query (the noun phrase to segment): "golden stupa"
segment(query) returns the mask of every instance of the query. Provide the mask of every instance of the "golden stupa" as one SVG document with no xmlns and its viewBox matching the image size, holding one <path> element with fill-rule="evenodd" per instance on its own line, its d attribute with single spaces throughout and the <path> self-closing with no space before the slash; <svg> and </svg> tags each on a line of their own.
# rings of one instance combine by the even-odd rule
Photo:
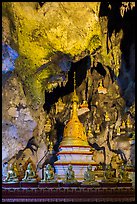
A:
<svg viewBox="0 0 137 204">
<path fill-rule="evenodd" d="M 61 182 L 63 181 L 65 177 L 65 173 L 70 163 L 73 167 L 74 172 L 75 170 L 75 176 L 77 180 L 78 181 L 82 181 L 83 179 L 84 172 L 86 171 L 87 167 L 89 164 L 93 166 L 95 168 L 97 164 L 95 162 L 92 158 L 93 158 L 93 151 L 88 143 L 86 134 L 85 129 L 83 125 L 80 121 L 78 117 L 78 103 L 79 101 L 76 92 L 75 72 L 74 75 L 74 90 L 72 100 L 72 110 L 70 118 L 64 129 L 63 138 L 63 139 L 60 144 L 59 149 L 59 153 L 58 151 L 57 156 L 58 160 L 54 162 L 55 171 L 58 175 Z"/>
<path fill-rule="evenodd" d="M 76 88 L 75 75 L 75 71 L 74 74 L 74 90 L 72 100 L 72 111 L 70 119 L 66 125 L 64 129 L 63 138 L 62 142 L 61 142 L 60 146 L 89 146 L 87 139 L 87 138 L 84 126 L 83 125 L 80 121 L 78 117 L 78 101 L 79 103 L 78 97 L 76 93 Z"/>
</svg>

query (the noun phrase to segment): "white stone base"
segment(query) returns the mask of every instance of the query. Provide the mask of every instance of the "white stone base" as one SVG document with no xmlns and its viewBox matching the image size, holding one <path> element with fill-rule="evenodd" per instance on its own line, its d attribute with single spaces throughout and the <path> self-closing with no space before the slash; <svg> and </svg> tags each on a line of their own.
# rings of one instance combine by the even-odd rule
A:
<svg viewBox="0 0 137 204">
<path fill-rule="evenodd" d="M 87 167 L 89 164 L 92 165 L 93 169 L 92 167 L 93 172 L 94 170 L 95 169 L 97 164 L 92 160 L 93 155 L 93 151 L 90 151 L 91 148 L 87 146 L 88 147 L 83 147 L 79 146 L 75 147 L 71 146 L 65 147 L 62 146 L 60 149 L 59 153 L 57 155 L 58 159 L 59 160 L 54 163 L 55 171 L 56 175 L 58 175 L 58 180 L 62 180 L 65 178 L 65 174 L 68 168 L 68 165 L 71 164 L 75 173 L 75 177 L 77 180 L 78 181 L 83 181 L 84 179 L 84 173 L 87 169 Z"/>
</svg>

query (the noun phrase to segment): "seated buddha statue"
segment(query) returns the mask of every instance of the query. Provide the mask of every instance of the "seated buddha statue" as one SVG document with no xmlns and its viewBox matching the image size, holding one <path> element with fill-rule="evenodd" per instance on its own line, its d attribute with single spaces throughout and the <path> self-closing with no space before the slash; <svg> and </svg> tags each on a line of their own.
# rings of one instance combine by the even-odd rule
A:
<svg viewBox="0 0 137 204">
<path fill-rule="evenodd" d="M 14 169 L 14 165 L 12 164 L 10 164 L 9 171 L 8 169 L 7 175 L 5 179 L 6 180 L 2 180 L 5 182 L 12 183 L 18 183 L 19 181 L 19 180 L 16 173 Z"/>
<path fill-rule="evenodd" d="M 108 182 L 113 183 L 117 182 L 117 179 L 115 177 L 115 173 L 111 167 L 111 166 L 112 165 L 108 164 L 104 173 L 104 177 L 103 182 L 107 182 L 110 183 Z"/>
<path fill-rule="evenodd" d="M 23 179 L 21 180 L 24 182 L 37 182 L 37 176 L 34 170 L 33 169 L 32 165 L 30 162 L 27 167 L 27 170 L 25 171 L 25 175 Z"/>
<path fill-rule="evenodd" d="M 100 184 L 96 181 L 95 180 L 95 175 L 93 171 L 92 172 L 92 167 L 93 166 L 89 165 L 88 164 L 87 169 L 84 174 L 84 182 L 83 180 L 82 184 L 93 185 L 98 185 Z"/>
<path fill-rule="evenodd" d="M 132 181 L 129 177 L 129 175 L 125 168 L 125 166 L 123 163 L 120 169 L 119 168 L 118 177 L 118 181 L 124 183 L 131 182 Z"/>
<path fill-rule="evenodd" d="M 71 164 L 69 164 L 68 169 L 66 172 L 65 177 L 65 179 L 64 183 L 77 183 L 77 181 L 75 177 L 75 173 Z"/>
<path fill-rule="evenodd" d="M 44 169 L 44 176 L 43 180 L 40 181 L 42 182 L 53 183 L 57 182 L 55 178 L 54 171 L 51 165 L 49 164 L 47 164 Z"/>
</svg>

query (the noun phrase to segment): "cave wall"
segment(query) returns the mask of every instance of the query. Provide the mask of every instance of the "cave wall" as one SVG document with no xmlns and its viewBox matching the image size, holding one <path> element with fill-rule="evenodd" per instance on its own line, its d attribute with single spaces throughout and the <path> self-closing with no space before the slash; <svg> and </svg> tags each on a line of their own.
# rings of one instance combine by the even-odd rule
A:
<svg viewBox="0 0 137 204">
<path fill-rule="evenodd" d="M 45 160 L 53 163 L 56 159 L 55 153 L 58 151 L 58 146 L 63 136 L 63 128 L 69 118 L 71 110 L 71 98 L 73 90 L 73 78 L 74 70 L 76 73 L 76 86 L 80 104 L 78 112 L 80 120 L 84 124 L 87 134 L 90 125 L 92 132 L 88 137 L 89 143 L 95 150 L 94 158 L 97 163 L 107 164 L 112 162 L 113 158 L 117 155 L 124 161 L 131 165 L 135 165 L 134 157 L 135 103 L 135 49 L 134 45 L 135 39 L 135 9 L 134 2 L 112 3 L 102 2 L 47 2 L 43 4 L 36 2 L 2 2 L 2 39 L 3 43 L 2 68 L 3 72 L 2 81 L 2 131 L 3 135 L 2 144 L 3 151 L 2 156 L 3 163 L 16 161 L 18 165 L 24 165 L 31 157 L 36 167 L 47 150 L 49 145 L 48 139 L 53 142 L 53 157 Z M 123 136 L 119 139 L 117 132 L 118 127 L 121 127 L 123 121 L 127 121 L 129 116 L 132 128 L 125 127 Z M 103 92 L 98 90 L 100 81 L 103 83 Z M 110 121 L 105 121 L 106 111 Z M 6 45 L 11 46 L 7 49 L 4 49 Z M 95 131 L 99 125 L 99 132 Z M 86 108 L 82 105 L 87 102 Z M 42 160 L 41 166 L 46 161 Z"/>
</svg>

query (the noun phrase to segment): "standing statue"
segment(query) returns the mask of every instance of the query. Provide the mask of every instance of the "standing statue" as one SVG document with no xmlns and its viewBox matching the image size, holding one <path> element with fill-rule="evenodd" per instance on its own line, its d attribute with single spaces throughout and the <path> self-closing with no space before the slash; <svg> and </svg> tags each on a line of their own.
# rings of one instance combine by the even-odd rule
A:
<svg viewBox="0 0 137 204">
<path fill-rule="evenodd" d="M 95 175 L 93 171 L 92 172 L 92 167 L 93 166 L 89 165 L 88 164 L 87 169 L 84 174 L 84 180 L 82 184 L 91 185 L 95 185 L 99 186 L 99 184 L 96 180 L 95 182 Z"/>
<path fill-rule="evenodd" d="M 43 180 L 40 181 L 44 183 L 46 182 L 49 183 L 53 183 L 57 182 L 55 179 L 54 171 L 51 165 L 49 164 L 47 164 L 44 168 L 44 176 Z"/>
<path fill-rule="evenodd" d="M 75 177 L 75 173 L 71 164 L 69 164 L 68 169 L 66 172 L 65 177 L 65 179 L 64 183 L 77 183 L 77 181 Z"/>
<path fill-rule="evenodd" d="M 27 167 L 27 170 L 25 171 L 25 175 L 23 179 L 22 178 L 22 182 L 29 182 L 34 183 L 32 182 L 37 182 L 37 176 L 34 170 L 33 171 L 32 163 L 29 163 Z"/>
<path fill-rule="evenodd" d="M 14 169 L 14 164 L 10 164 L 9 170 L 8 170 L 6 179 L 2 181 L 5 181 L 3 182 L 14 183 L 18 183 L 19 181 L 19 180 L 16 173 Z"/>
</svg>

